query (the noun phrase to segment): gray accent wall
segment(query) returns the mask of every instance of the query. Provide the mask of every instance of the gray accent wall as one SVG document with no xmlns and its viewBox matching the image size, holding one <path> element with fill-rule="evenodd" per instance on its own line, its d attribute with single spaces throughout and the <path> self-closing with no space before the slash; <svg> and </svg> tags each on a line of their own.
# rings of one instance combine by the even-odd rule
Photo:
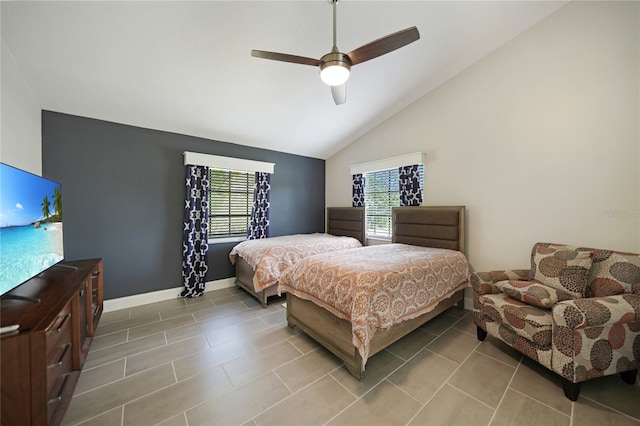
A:
<svg viewBox="0 0 640 426">
<path fill-rule="evenodd" d="M 274 236 L 324 231 L 325 191 L 325 164 L 323 160 L 161 131 L 142 128 L 48 111 L 42 111 L 42 162 L 43 176 L 61 182 L 63 191 L 63 218 L 65 258 L 69 260 L 99 257 L 103 258 L 104 266 L 105 300 L 182 286 L 181 263 L 185 171 L 182 152 L 189 151 L 276 163 L 271 182 L 270 234 Z M 227 254 L 236 243 L 222 243 L 209 245 L 207 282 L 232 277 L 236 274 Z"/>
</svg>

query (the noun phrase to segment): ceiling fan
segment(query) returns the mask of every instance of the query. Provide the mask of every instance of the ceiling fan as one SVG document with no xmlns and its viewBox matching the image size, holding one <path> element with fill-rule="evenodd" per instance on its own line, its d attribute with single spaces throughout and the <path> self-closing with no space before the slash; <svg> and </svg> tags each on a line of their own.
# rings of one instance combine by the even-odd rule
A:
<svg viewBox="0 0 640 426">
<path fill-rule="evenodd" d="M 323 82 L 331 87 L 332 94 L 335 104 L 339 105 L 346 102 L 346 81 L 349 77 L 351 67 L 358 64 L 388 53 L 420 39 L 419 31 L 415 26 L 393 33 L 364 45 L 346 54 L 340 52 L 337 47 L 336 37 L 336 7 L 339 0 L 328 0 L 333 6 L 333 46 L 332 51 L 317 59 L 294 55 L 258 50 L 252 50 L 250 54 L 254 57 L 313 66 L 319 66 L 320 76 Z"/>
</svg>

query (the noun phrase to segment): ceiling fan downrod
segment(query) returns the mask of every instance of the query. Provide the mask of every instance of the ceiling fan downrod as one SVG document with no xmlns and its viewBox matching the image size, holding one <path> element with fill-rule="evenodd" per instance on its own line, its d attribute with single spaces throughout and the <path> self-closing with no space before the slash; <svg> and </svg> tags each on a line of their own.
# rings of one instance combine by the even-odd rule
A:
<svg viewBox="0 0 640 426">
<path fill-rule="evenodd" d="M 352 64 L 348 56 L 339 51 L 337 45 L 337 4 L 338 0 L 328 0 L 333 5 L 333 46 L 331 52 L 325 55 L 320 58 L 320 75 L 323 82 L 330 86 L 340 86 L 344 84 L 349 77 Z"/>
</svg>

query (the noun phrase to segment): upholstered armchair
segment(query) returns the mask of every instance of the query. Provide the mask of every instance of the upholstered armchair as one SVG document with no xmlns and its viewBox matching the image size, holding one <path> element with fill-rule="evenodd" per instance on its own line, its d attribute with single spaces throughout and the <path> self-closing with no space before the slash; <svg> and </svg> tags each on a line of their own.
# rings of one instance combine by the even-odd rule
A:
<svg viewBox="0 0 640 426">
<path fill-rule="evenodd" d="M 558 374 L 562 377 L 565 396 L 573 401 L 577 400 L 582 382 L 597 377 L 619 373 L 625 382 L 634 385 L 640 362 L 640 255 L 620 252 L 547 243 L 535 243 L 531 255 L 531 268 L 471 273 L 470 280 L 473 290 L 474 319 L 479 340 L 484 340 L 488 333 Z"/>
</svg>

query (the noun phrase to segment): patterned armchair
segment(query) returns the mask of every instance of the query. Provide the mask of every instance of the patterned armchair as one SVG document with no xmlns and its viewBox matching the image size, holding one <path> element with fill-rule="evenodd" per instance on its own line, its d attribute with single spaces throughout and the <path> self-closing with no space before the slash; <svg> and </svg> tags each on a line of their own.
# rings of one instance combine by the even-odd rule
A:
<svg viewBox="0 0 640 426">
<path fill-rule="evenodd" d="M 509 270 L 471 273 L 470 280 L 473 290 L 474 319 L 479 340 L 484 340 L 488 333 L 558 374 L 562 377 L 565 396 L 573 401 L 577 400 L 582 382 L 597 377 L 619 373 L 625 382 L 634 385 L 640 362 L 640 255 L 620 252 L 547 243 L 536 243 L 532 249 L 530 269 Z"/>
</svg>

